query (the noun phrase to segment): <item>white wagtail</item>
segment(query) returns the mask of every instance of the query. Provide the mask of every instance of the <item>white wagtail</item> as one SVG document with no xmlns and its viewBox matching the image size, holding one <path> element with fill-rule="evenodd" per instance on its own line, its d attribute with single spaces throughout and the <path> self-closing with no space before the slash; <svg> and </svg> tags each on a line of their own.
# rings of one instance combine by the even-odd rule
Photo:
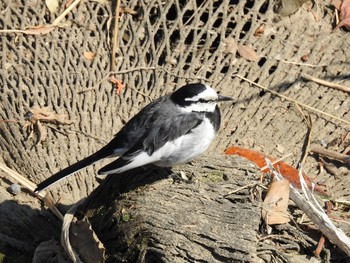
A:
<svg viewBox="0 0 350 263">
<path fill-rule="evenodd" d="M 221 101 L 233 100 L 231 98 L 219 95 L 209 86 L 202 84 L 188 84 L 169 95 L 162 96 L 145 107 L 128 122 L 115 136 L 109 143 L 98 151 L 78 162 L 60 171 L 39 184 L 36 191 L 40 191 L 64 178 L 104 158 L 120 156 L 119 158 L 99 170 L 98 174 L 103 175 L 119 173 L 148 164 L 152 164 L 164 167 L 170 167 L 174 165 L 186 163 L 192 160 L 206 150 L 214 138 L 219 128 L 221 119 L 220 113 L 217 103 Z"/>
</svg>

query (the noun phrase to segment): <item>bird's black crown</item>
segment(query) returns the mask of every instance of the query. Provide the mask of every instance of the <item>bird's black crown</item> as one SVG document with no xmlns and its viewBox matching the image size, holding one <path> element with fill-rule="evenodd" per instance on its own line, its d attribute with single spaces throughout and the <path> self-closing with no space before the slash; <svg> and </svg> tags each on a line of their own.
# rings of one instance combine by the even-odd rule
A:
<svg viewBox="0 0 350 263">
<path fill-rule="evenodd" d="M 181 106 L 188 106 L 192 104 L 193 102 L 194 101 L 189 101 L 185 99 L 191 98 L 196 96 L 202 92 L 206 90 L 206 86 L 203 84 L 197 83 L 193 83 L 195 84 L 188 84 L 175 91 L 170 97 L 173 102 Z"/>
</svg>

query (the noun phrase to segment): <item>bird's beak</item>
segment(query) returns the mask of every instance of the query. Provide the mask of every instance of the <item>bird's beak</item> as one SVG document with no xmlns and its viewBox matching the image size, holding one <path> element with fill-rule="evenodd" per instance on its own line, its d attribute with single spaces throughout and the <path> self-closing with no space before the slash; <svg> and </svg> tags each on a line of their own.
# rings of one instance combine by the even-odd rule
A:
<svg viewBox="0 0 350 263">
<path fill-rule="evenodd" d="M 225 96 L 219 95 L 218 96 L 218 101 L 228 101 L 233 100 L 233 98 Z"/>
</svg>

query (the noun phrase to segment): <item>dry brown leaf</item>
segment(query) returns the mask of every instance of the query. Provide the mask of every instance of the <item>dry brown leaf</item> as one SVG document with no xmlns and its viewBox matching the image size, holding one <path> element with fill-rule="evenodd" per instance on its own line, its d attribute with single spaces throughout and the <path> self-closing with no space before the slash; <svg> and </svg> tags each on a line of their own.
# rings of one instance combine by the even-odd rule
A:
<svg viewBox="0 0 350 263">
<path fill-rule="evenodd" d="M 280 181 L 275 181 L 271 183 L 266 196 L 264 202 L 263 202 L 262 217 L 266 222 L 266 223 L 270 225 L 275 224 L 283 224 L 289 222 L 290 218 L 288 212 L 287 212 L 289 196 L 289 180 L 278 180 Z"/>
<path fill-rule="evenodd" d="M 58 0 L 45 0 L 45 3 L 50 12 L 54 14 L 57 13 L 59 5 Z"/>
<path fill-rule="evenodd" d="M 65 4 L 64 6 L 66 10 L 75 0 L 68 0 Z"/>
<path fill-rule="evenodd" d="M 38 120 L 37 123 L 37 129 L 38 139 L 37 144 L 46 140 L 47 134 L 45 127 L 41 124 L 40 120 Z"/>
<path fill-rule="evenodd" d="M 234 38 L 230 37 L 227 38 L 222 41 L 224 42 L 226 46 L 224 51 L 222 52 L 227 53 L 236 54 L 237 50 L 237 45 Z"/>
<path fill-rule="evenodd" d="M 71 234 L 70 237 L 70 241 L 75 250 L 79 253 L 79 257 L 81 258 L 83 262 L 105 262 L 105 250 L 104 246 L 95 233 L 91 226 L 89 221 L 86 217 L 79 221 L 73 221 L 70 226 L 70 230 Z"/>
<path fill-rule="evenodd" d="M 338 10 L 340 10 L 341 5 L 342 1 L 340 0 L 331 0 L 331 4 Z"/>
<path fill-rule="evenodd" d="M 50 26 L 36 26 L 31 28 L 27 28 L 27 29 L 23 31 L 23 33 L 33 35 L 42 35 L 47 34 L 54 30 L 55 28 L 55 26 L 54 26 L 48 25 Z"/>
<path fill-rule="evenodd" d="M 116 94 L 118 94 L 119 95 L 121 91 L 125 88 L 125 85 L 124 85 L 122 80 L 121 79 L 117 79 L 115 75 L 111 75 L 108 80 L 116 86 Z"/>
<path fill-rule="evenodd" d="M 342 27 L 344 27 L 348 30 L 350 30 L 350 0 L 343 0 L 339 7 L 339 2 L 335 1 L 333 4 L 340 12 L 340 21 L 334 30 L 336 30 Z"/>
<path fill-rule="evenodd" d="M 83 53 L 85 58 L 89 60 L 93 60 L 96 56 L 97 54 L 96 52 L 84 51 L 84 53 Z"/>
<path fill-rule="evenodd" d="M 259 37 L 260 37 L 264 34 L 265 30 L 265 25 L 263 24 L 261 25 L 255 30 L 254 35 L 254 36 Z"/>
<path fill-rule="evenodd" d="M 237 50 L 240 56 L 245 59 L 249 61 L 253 61 L 255 62 L 259 60 L 259 57 L 257 53 L 250 47 L 246 45 L 237 45 Z"/>
<path fill-rule="evenodd" d="M 132 9 L 128 7 L 121 7 L 120 10 L 121 13 L 127 13 L 133 15 L 139 14 L 137 13 L 139 12 L 132 10 L 134 9 Z"/>
<path fill-rule="evenodd" d="M 29 35 L 42 35 L 47 34 L 54 30 L 56 26 L 49 25 L 45 26 L 39 25 L 41 26 L 37 26 L 25 29 L 26 30 L 8 29 L 0 30 L 0 33 L 21 33 Z"/>
<path fill-rule="evenodd" d="M 308 61 L 310 54 L 308 53 L 309 54 L 304 54 L 301 58 L 302 61 L 304 62 Z"/>
<path fill-rule="evenodd" d="M 65 125 L 69 125 L 73 123 L 73 121 L 68 119 L 66 115 L 62 114 L 57 114 L 51 110 L 47 107 L 40 108 L 38 107 L 32 107 L 26 115 L 26 121 L 24 124 L 23 128 L 27 130 L 27 135 L 28 133 L 27 139 L 31 138 L 32 136 L 36 135 L 37 139 L 37 144 L 41 142 L 45 141 L 47 133 L 46 128 L 42 123 L 49 123 Z"/>
<path fill-rule="evenodd" d="M 68 119 L 67 115 L 63 114 L 58 114 L 54 112 L 48 107 L 44 107 L 40 108 L 38 107 L 34 107 L 29 110 L 32 114 L 33 115 L 29 118 L 35 122 L 38 120 L 44 123 L 49 123 L 65 125 L 69 125 L 73 123 L 74 121 Z"/>
</svg>

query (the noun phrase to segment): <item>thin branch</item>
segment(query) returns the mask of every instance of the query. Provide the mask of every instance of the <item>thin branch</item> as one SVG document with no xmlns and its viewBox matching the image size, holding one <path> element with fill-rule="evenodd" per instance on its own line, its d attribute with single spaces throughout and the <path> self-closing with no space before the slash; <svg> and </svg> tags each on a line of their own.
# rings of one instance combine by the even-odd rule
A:
<svg viewBox="0 0 350 263">
<path fill-rule="evenodd" d="M 76 0 L 66 9 L 55 19 L 51 25 L 55 26 L 59 26 L 58 25 L 65 16 L 83 0 Z"/>
<path fill-rule="evenodd" d="M 291 64 L 301 66 L 305 66 L 314 68 L 319 67 L 323 67 L 328 65 L 325 64 L 321 65 L 317 65 L 305 63 L 301 63 L 289 61 L 283 60 L 278 60 L 280 61 L 287 64 Z"/>
<path fill-rule="evenodd" d="M 290 153 L 278 159 L 271 163 L 274 165 L 293 155 L 293 153 Z M 270 167 L 267 165 L 266 165 L 260 168 L 260 170 L 261 172 L 267 169 L 268 168 Z"/>
<path fill-rule="evenodd" d="M 322 115 L 324 115 L 337 120 L 339 121 L 347 124 L 350 125 L 350 122 L 335 116 L 317 109 L 305 104 L 288 97 L 281 94 L 268 88 L 261 85 L 242 76 L 238 74 L 234 74 L 234 76 L 246 81 L 249 83 L 254 85 L 264 90 L 282 98 L 286 100 L 294 103 L 299 105 L 300 106 L 318 113 Z"/>
<path fill-rule="evenodd" d="M 86 92 L 93 91 L 102 83 L 107 80 L 108 80 L 111 75 L 120 74 L 124 74 L 136 71 L 147 70 L 160 70 L 172 76 L 179 78 L 189 79 L 193 79 L 207 81 L 207 79 L 202 77 L 193 76 L 193 77 L 184 76 L 180 76 L 171 72 L 166 69 L 161 67 L 151 66 L 142 66 L 138 67 L 132 68 L 125 70 L 115 71 L 111 71 L 109 72 L 100 80 L 92 87 L 78 91 L 78 95 Z M 136 91 L 142 95 L 147 96 L 146 94 L 140 92 L 140 91 Z"/>
<path fill-rule="evenodd" d="M 343 154 L 341 154 L 337 152 L 330 150 L 318 147 L 312 147 L 310 150 L 310 152 L 316 153 L 321 155 L 326 156 L 330 158 L 338 160 L 344 163 L 350 163 L 350 156 Z"/>
<path fill-rule="evenodd" d="M 346 86 L 340 84 L 334 83 L 324 80 L 317 78 L 307 74 L 301 74 L 301 77 L 307 80 L 312 81 L 318 84 L 332 88 L 346 92 L 350 93 L 350 88 Z"/>
<path fill-rule="evenodd" d="M 4 171 L 7 174 L 12 178 L 19 182 L 20 184 L 26 188 L 44 202 L 53 213 L 57 217 L 61 220 L 63 220 L 63 216 L 54 205 L 53 202 L 50 197 L 48 197 L 45 191 L 43 191 L 36 193 L 34 192 L 37 187 L 37 185 L 22 175 L 6 166 L 7 165 L 0 163 L 0 170 Z"/>
<path fill-rule="evenodd" d="M 312 131 L 313 126 L 312 123 L 312 119 L 309 112 L 307 118 L 298 104 L 295 104 L 296 107 L 300 113 L 307 125 L 308 129 L 306 136 L 307 136 L 307 141 L 306 146 L 302 155 L 301 162 L 300 162 L 302 166 L 305 164 L 306 159 L 309 154 L 311 141 Z"/>
<path fill-rule="evenodd" d="M 115 13 L 115 19 L 114 26 L 112 44 L 113 42 L 112 51 L 111 68 L 111 72 L 115 70 L 115 64 L 116 54 L 118 46 L 118 41 L 119 23 L 120 5 L 121 0 L 117 0 L 116 8 Z"/>
<path fill-rule="evenodd" d="M 130 73 L 131 72 L 145 70 L 154 70 L 158 68 L 154 67 L 150 67 L 140 66 L 142 67 L 137 67 L 126 70 L 115 71 L 111 71 L 106 74 L 101 80 L 96 83 L 93 87 L 89 88 L 79 91 L 78 90 L 78 94 L 81 94 L 86 92 L 93 91 L 102 83 L 107 80 L 108 80 L 111 75 L 120 74 Z"/>
</svg>

